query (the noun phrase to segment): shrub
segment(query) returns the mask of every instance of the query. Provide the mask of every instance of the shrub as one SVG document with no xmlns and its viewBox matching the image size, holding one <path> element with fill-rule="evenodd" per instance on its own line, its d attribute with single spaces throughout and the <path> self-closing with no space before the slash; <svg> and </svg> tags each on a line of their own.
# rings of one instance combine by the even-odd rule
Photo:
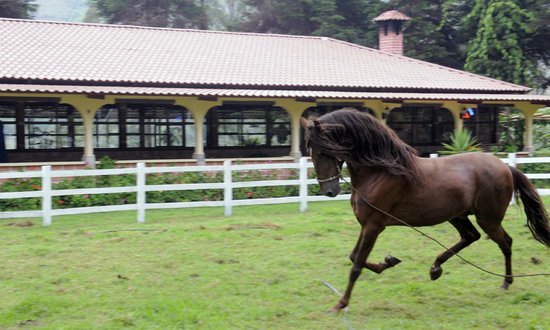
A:
<svg viewBox="0 0 550 330">
<path fill-rule="evenodd" d="M 455 154 L 467 152 L 475 152 L 483 150 L 478 142 L 476 137 L 473 137 L 469 131 L 465 129 L 460 130 L 456 130 L 450 135 L 451 144 L 443 143 L 444 150 L 439 153 L 448 155 L 451 154 Z"/>
</svg>

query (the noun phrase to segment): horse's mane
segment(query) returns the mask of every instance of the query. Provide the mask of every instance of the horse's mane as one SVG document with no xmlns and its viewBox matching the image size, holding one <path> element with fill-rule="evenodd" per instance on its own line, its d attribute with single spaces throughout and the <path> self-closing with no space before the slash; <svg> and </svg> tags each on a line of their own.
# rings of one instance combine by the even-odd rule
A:
<svg viewBox="0 0 550 330">
<path fill-rule="evenodd" d="M 409 182 L 417 180 L 416 161 L 416 151 L 400 139 L 394 131 L 378 121 L 375 117 L 352 108 L 345 108 L 324 115 L 313 120 L 313 125 L 306 130 L 306 142 L 308 147 L 314 148 L 320 152 L 332 157 L 345 161 L 352 167 L 366 166 L 386 169 L 390 173 L 404 177 Z"/>
</svg>

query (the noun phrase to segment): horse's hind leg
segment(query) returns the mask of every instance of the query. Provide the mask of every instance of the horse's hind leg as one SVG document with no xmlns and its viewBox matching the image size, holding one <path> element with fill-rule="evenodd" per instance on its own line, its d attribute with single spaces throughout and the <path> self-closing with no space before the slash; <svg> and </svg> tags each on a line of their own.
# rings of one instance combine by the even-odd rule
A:
<svg viewBox="0 0 550 330">
<path fill-rule="evenodd" d="M 506 276 L 500 288 L 507 289 L 513 281 L 511 255 L 512 257 L 512 244 L 513 240 L 507 233 L 501 225 L 500 221 L 495 223 L 494 222 L 490 223 L 483 221 L 483 219 L 478 218 L 477 221 L 480 226 L 495 243 L 497 243 L 503 254 L 505 258 L 505 272 Z"/>
<path fill-rule="evenodd" d="M 457 230 L 460 234 L 461 238 L 459 242 L 454 245 L 450 248 L 439 255 L 438 255 L 430 269 L 430 276 L 432 280 L 436 280 L 441 276 L 442 272 L 441 265 L 445 262 L 451 257 L 480 238 L 480 234 L 467 217 L 468 216 L 464 216 L 455 218 L 449 221 Z"/>
</svg>

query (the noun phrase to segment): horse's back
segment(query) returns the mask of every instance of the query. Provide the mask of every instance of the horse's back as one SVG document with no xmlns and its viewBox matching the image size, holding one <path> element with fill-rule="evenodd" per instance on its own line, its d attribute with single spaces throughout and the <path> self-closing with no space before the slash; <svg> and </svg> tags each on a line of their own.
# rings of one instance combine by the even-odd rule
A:
<svg viewBox="0 0 550 330">
<path fill-rule="evenodd" d="M 444 214 L 447 219 L 464 214 L 480 214 L 484 212 L 493 213 L 500 217 L 506 210 L 513 192 L 513 180 L 511 172 L 506 164 L 493 155 L 481 153 L 466 153 L 433 159 L 422 159 L 419 163 L 419 167 L 423 184 L 415 189 L 414 193 L 422 199 L 428 209 L 437 210 L 436 214 Z"/>
</svg>

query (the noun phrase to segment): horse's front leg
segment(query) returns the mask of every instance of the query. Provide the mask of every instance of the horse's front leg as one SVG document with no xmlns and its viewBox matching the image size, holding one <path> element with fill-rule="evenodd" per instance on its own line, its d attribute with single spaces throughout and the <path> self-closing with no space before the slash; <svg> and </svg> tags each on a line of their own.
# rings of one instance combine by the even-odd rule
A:
<svg viewBox="0 0 550 330">
<path fill-rule="evenodd" d="M 356 247 L 356 251 L 357 253 L 353 261 L 353 265 L 349 277 L 347 288 L 343 296 L 331 310 L 336 313 L 347 306 L 348 306 L 354 284 L 360 275 L 363 268 L 366 264 L 366 260 L 374 245 L 379 234 L 384 230 L 383 226 L 370 223 L 362 227 L 360 238 Z"/>
<path fill-rule="evenodd" d="M 401 262 L 401 260 L 388 254 L 385 258 L 383 262 L 377 263 L 372 263 L 365 260 L 364 267 L 378 274 L 382 273 L 386 269 L 393 267 Z M 358 247 L 360 243 L 362 236 L 362 231 L 353 250 L 349 256 L 350 260 L 354 262 L 357 256 Z"/>
</svg>

